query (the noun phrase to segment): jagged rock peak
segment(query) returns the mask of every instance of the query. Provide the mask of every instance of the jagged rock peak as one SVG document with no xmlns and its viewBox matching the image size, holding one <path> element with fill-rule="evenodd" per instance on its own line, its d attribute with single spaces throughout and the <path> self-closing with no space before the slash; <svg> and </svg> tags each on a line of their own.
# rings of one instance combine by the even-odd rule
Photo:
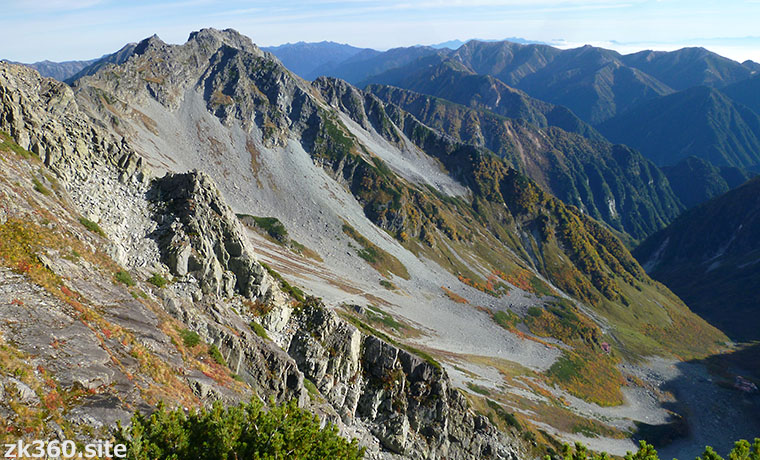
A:
<svg viewBox="0 0 760 460">
<path fill-rule="evenodd" d="M 162 47 L 167 45 L 155 34 L 143 40 L 138 43 L 133 52 L 133 54 L 140 55 L 144 54 L 148 50 Z"/>
<path fill-rule="evenodd" d="M 154 181 L 151 197 L 160 210 L 155 217 L 160 226 L 156 233 L 162 255 L 173 274 L 180 277 L 192 274 L 198 279 L 204 292 L 230 298 L 237 293 L 246 297 L 270 301 L 273 294 L 272 288 L 273 280 L 265 275 L 265 270 L 256 261 L 253 253 L 232 210 L 227 206 L 212 179 L 203 172 L 194 171 L 182 174 L 168 174 Z"/>
<path fill-rule="evenodd" d="M 224 30 L 220 30 L 212 28 L 205 28 L 198 31 L 191 32 L 187 42 L 195 42 L 199 44 L 207 44 L 213 49 L 218 49 L 223 45 L 257 54 L 262 54 L 262 51 L 254 44 L 250 38 L 233 29 L 229 28 Z"/>
</svg>

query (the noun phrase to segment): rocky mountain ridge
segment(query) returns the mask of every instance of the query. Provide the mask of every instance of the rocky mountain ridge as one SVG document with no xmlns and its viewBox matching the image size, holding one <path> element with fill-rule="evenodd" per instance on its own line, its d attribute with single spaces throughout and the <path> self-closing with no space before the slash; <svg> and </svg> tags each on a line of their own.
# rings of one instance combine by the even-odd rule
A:
<svg viewBox="0 0 760 460">
<path fill-rule="evenodd" d="M 568 204 L 575 205 L 585 213 L 608 224 L 616 230 L 627 233 L 635 238 L 640 238 L 676 217 L 682 208 L 666 180 L 656 167 L 635 152 L 621 145 L 612 145 L 600 139 L 589 139 L 557 127 L 541 130 L 519 118 L 515 119 L 498 116 L 489 111 L 459 106 L 444 100 L 402 89 L 377 85 L 367 89 L 386 102 L 397 105 L 427 124 L 461 141 L 486 148 L 509 161 L 512 166 L 530 177 L 545 189 Z"/>
</svg>

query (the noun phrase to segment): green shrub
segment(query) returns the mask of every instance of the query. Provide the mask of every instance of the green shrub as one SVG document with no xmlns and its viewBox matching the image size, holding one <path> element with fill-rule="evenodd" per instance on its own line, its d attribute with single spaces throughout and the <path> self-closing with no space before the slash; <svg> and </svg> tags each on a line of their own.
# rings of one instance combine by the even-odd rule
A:
<svg viewBox="0 0 760 460">
<path fill-rule="evenodd" d="M 368 306 L 366 311 L 366 315 L 369 320 L 373 323 L 379 323 L 383 325 L 387 328 L 393 329 L 397 331 L 400 331 L 405 328 L 404 324 L 398 321 L 391 315 L 373 306 Z"/>
<path fill-rule="evenodd" d="M 50 195 L 50 191 L 36 178 L 32 179 L 34 190 L 44 195 Z"/>
<path fill-rule="evenodd" d="M 315 399 L 319 397 L 319 392 L 315 384 L 310 379 L 306 378 L 304 378 L 304 386 L 307 390 L 311 399 Z"/>
<path fill-rule="evenodd" d="M 347 223 L 343 222 L 342 231 L 360 245 L 362 248 L 357 251 L 357 255 L 367 262 L 376 270 L 385 276 L 389 276 L 389 272 L 408 280 L 410 276 L 406 268 L 397 258 L 378 247 L 368 240 L 356 230 Z"/>
<path fill-rule="evenodd" d="M 385 280 L 380 280 L 379 284 L 383 287 L 389 290 L 394 290 L 397 288 L 396 287 L 392 282 Z"/>
<path fill-rule="evenodd" d="M 493 313 L 493 317 L 494 321 L 502 327 L 508 330 L 513 329 L 520 320 L 518 316 L 511 311 L 502 311 L 500 310 Z"/>
<path fill-rule="evenodd" d="M 357 253 L 360 257 L 366 261 L 371 264 L 377 264 L 379 257 L 379 253 L 376 247 L 369 247 L 368 248 L 364 248 L 358 251 Z"/>
<path fill-rule="evenodd" d="M 253 331 L 255 333 L 260 337 L 268 340 L 269 338 L 267 333 L 263 326 L 262 326 L 258 323 L 254 321 L 251 321 L 249 325 L 250 327 Z"/>
<path fill-rule="evenodd" d="M 224 366 L 226 366 L 226 362 L 220 351 L 217 347 L 216 345 L 211 345 L 208 350 L 209 355 L 212 357 L 217 364 Z"/>
<path fill-rule="evenodd" d="M 90 231 L 99 235 L 105 237 L 105 233 L 99 226 L 97 223 L 83 217 L 79 217 L 79 222 L 86 228 Z"/>
<path fill-rule="evenodd" d="M 271 217 L 253 217 L 257 225 L 267 232 L 268 235 L 280 242 L 286 242 L 288 239 L 288 233 L 284 225 L 277 218 Z"/>
<path fill-rule="evenodd" d="M 471 382 L 467 382 L 466 386 L 472 391 L 479 394 L 486 396 L 489 396 L 491 393 L 489 389 L 483 386 L 481 386 Z"/>
<path fill-rule="evenodd" d="M 487 402 L 488 406 L 498 415 L 500 419 L 504 421 L 507 425 L 515 428 L 521 431 L 522 429 L 520 424 L 516 417 L 513 414 L 506 411 L 503 406 L 492 400 L 488 399 Z"/>
<path fill-rule="evenodd" d="M 200 336 L 196 333 L 187 329 L 184 329 L 179 332 L 185 346 L 189 348 L 192 348 L 200 343 Z"/>
<path fill-rule="evenodd" d="M 162 288 L 168 284 L 168 280 L 165 279 L 162 275 L 158 273 L 154 273 L 147 281 L 152 284 L 159 288 Z"/>
<path fill-rule="evenodd" d="M 22 148 L 17 144 L 13 140 L 9 134 L 3 131 L 0 131 L 0 149 L 5 150 L 10 150 L 23 158 L 28 159 L 35 155 L 34 154 Z"/>
<path fill-rule="evenodd" d="M 135 286 L 135 282 L 134 281 L 129 273 L 123 270 L 116 272 L 114 276 L 117 281 L 125 285 L 130 287 Z"/>
<path fill-rule="evenodd" d="M 550 286 L 545 282 L 538 277 L 532 276 L 530 279 L 530 284 L 533 291 L 535 293 L 540 297 L 543 296 L 549 296 L 554 294 L 554 293 Z"/>
<path fill-rule="evenodd" d="M 527 311 L 528 315 L 529 315 L 533 317 L 540 317 L 544 310 L 538 307 L 530 307 Z"/>
<path fill-rule="evenodd" d="M 128 446 L 126 458 L 144 460 L 194 459 L 201 460 L 236 459 L 355 460 L 363 458 L 364 450 L 355 440 L 349 441 L 339 436 L 336 427 L 330 424 L 321 429 L 318 417 L 298 407 L 296 401 L 272 407 L 268 412 L 264 410 L 262 403 L 255 400 L 250 403 L 225 408 L 217 401 L 210 410 L 204 408 L 186 414 L 181 408 L 169 412 L 161 402 L 153 415 L 147 416 L 136 412 L 129 427 L 118 426 L 114 442 Z"/>
<path fill-rule="evenodd" d="M 555 378 L 560 381 L 569 381 L 579 376 L 579 371 L 583 368 L 582 364 L 577 357 L 569 357 L 564 354 L 548 369 L 548 375 Z"/>
<path fill-rule="evenodd" d="M 576 442 L 573 448 L 568 444 L 563 445 L 561 454 L 558 458 L 562 460 L 609 460 L 610 456 L 606 452 L 600 453 L 593 453 L 588 450 L 586 446 L 579 442 Z M 754 443 L 750 444 L 747 440 L 742 440 L 735 442 L 734 447 L 730 453 L 728 458 L 732 460 L 760 460 L 760 438 L 755 438 Z M 639 443 L 639 449 L 636 453 L 628 452 L 624 457 L 625 460 L 659 460 L 657 453 L 653 446 L 642 439 Z M 723 460 L 723 458 L 714 451 L 712 447 L 707 446 L 702 456 L 697 458 L 697 460 Z M 547 455 L 546 459 L 553 458 Z"/>
<path fill-rule="evenodd" d="M 289 235 L 283 223 L 274 217 L 263 217 L 244 214 L 238 214 L 238 218 L 245 224 L 252 225 L 266 232 L 271 238 L 280 243 L 287 243 L 289 239 Z"/>
</svg>

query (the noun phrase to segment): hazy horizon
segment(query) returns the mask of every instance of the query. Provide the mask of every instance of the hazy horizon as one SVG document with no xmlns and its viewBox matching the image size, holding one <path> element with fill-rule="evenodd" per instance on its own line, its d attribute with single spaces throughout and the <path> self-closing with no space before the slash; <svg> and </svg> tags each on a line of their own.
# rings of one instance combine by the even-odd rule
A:
<svg viewBox="0 0 760 460">
<path fill-rule="evenodd" d="M 646 50 L 661 51 L 672 51 L 688 47 L 702 47 L 708 50 L 738 62 L 743 62 L 749 60 L 760 62 L 760 49 L 755 53 L 752 47 L 748 53 L 737 52 L 736 47 L 723 45 L 716 46 L 702 43 L 697 40 L 683 43 L 659 43 L 649 46 L 645 43 L 619 43 L 612 41 L 599 41 L 580 43 L 575 43 L 560 39 L 549 42 L 522 37 L 508 37 L 499 39 L 478 37 L 463 39 L 455 37 L 441 42 L 433 43 L 412 43 L 398 47 L 427 46 L 438 46 L 454 42 L 466 43 L 472 40 L 497 42 L 498 41 L 528 42 L 547 45 L 562 49 L 569 49 L 589 45 L 614 50 L 624 55 Z M 55 62 L 84 61 L 93 60 L 117 51 L 129 43 L 136 43 L 154 34 L 125 42 L 117 48 L 95 56 L 67 59 L 55 59 L 45 58 L 32 60 L 28 59 L 14 59 L 0 55 L 0 60 L 4 60 L 29 64 L 45 61 Z M 273 47 L 303 43 L 313 43 L 328 42 L 364 48 L 369 48 L 380 51 L 386 51 L 390 48 L 363 46 L 328 39 L 309 41 L 299 40 L 267 45 L 263 44 L 241 31 L 237 31 L 248 36 L 260 47 Z M 164 39 L 159 35 L 160 39 L 171 44 L 183 44 L 186 40 L 173 42 Z M 760 43 L 760 38 L 750 37 Z M 187 31 L 189 35 L 192 31 Z"/>
<path fill-rule="evenodd" d="M 435 44 L 452 40 L 476 38 L 492 40 L 517 37 L 565 48 L 591 44 L 626 53 L 645 49 L 672 50 L 687 46 L 701 46 L 737 61 L 749 59 L 760 61 L 760 38 L 756 26 L 756 18 L 760 17 L 760 0 L 738 0 L 715 5 L 705 0 L 470 0 L 425 0 L 414 2 L 403 0 L 312 1 L 286 0 L 272 4 L 260 1 L 172 0 L 123 2 L 112 0 L 41 0 L 34 2 L 8 0 L 0 16 L 0 25 L 11 39 L 0 42 L 0 58 L 21 62 L 87 60 L 114 52 L 126 44 L 156 34 L 169 43 L 184 43 L 191 31 L 207 27 L 236 29 L 261 46 L 273 46 L 285 43 L 331 41 L 380 50 L 403 46 Z"/>
</svg>

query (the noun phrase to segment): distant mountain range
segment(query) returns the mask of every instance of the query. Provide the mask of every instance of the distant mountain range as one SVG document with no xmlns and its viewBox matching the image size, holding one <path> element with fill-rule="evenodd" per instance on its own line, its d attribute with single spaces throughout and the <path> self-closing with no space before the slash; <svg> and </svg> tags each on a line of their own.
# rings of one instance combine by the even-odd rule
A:
<svg viewBox="0 0 760 460">
<path fill-rule="evenodd" d="M 714 165 L 753 168 L 760 166 L 760 115 L 742 104 L 736 102 L 719 90 L 705 86 L 698 86 L 673 94 L 648 100 L 622 114 L 603 123 L 598 128 L 610 140 L 626 144 L 638 149 L 647 157 L 659 165 L 671 165 L 689 156 L 695 156 L 708 161 Z"/>
<path fill-rule="evenodd" d="M 691 48 L 670 52 L 643 52 L 625 56 L 615 51 L 589 46 L 566 50 L 562 50 L 546 45 L 471 41 L 456 50 L 430 50 L 427 54 L 437 54 L 440 59 L 449 58 L 457 61 L 473 73 L 492 76 L 539 99 L 568 107 L 583 119 L 592 124 L 598 124 L 649 98 L 665 95 L 695 85 L 724 86 L 750 77 L 754 70 L 701 48 Z M 375 83 L 397 84 L 392 81 L 393 75 L 411 75 L 430 62 L 411 61 L 404 68 L 388 69 L 384 75 L 368 70 L 364 79 L 350 80 L 356 76 L 343 74 L 340 67 L 331 70 L 335 76 L 358 84 Z M 385 59 L 381 54 L 366 61 L 368 65 Z"/>
<path fill-rule="evenodd" d="M 478 38 L 466 40 L 458 40 L 460 39 L 451 40 L 435 44 L 429 45 L 431 48 L 440 49 L 446 48 L 451 49 L 457 49 L 470 41 L 491 42 L 500 42 L 505 41 L 523 44 L 546 44 L 546 42 L 530 40 L 518 37 L 510 37 L 503 39 L 480 39 Z"/>
<path fill-rule="evenodd" d="M 99 59 L 91 59 L 93 60 L 77 61 L 54 62 L 46 60 L 28 64 L 23 64 L 36 70 L 43 76 L 53 78 L 60 81 L 64 81 L 92 64 Z M 15 64 L 22 64 L 22 63 L 10 61 L 5 61 Z"/>
<path fill-rule="evenodd" d="M 289 69 L 307 80 L 312 80 L 324 74 L 324 71 L 342 63 L 359 53 L 363 52 L 371 55 L 380 53 L 379 51 L 354 47 L 350 45 L 326 41 L 315 43 L 300 42 L 292 44 L 285 44 L 273 47 L 263 47 L 262 49 L 275 55 Z"/>
</svg>

